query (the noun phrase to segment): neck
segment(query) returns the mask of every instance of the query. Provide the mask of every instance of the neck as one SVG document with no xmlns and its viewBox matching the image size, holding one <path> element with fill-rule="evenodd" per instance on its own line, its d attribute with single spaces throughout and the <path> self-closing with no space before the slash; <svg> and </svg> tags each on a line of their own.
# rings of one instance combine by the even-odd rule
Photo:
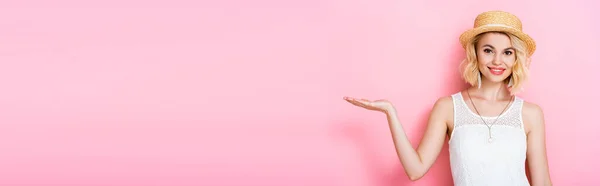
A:
<svg viewBox="0 0 600 186">
<path fill-rule="evenodd" d="M 507 85 L 502 82 L 492 82 L 485 80 L 483 80 L 481 84 L 481 88 L 476 87 L 472 87 L 470 91 L 482 99 L 490 101 L 499 101 L 506 100 L 511 98 L 511 94 L 506 86 Z"/>
</svg>

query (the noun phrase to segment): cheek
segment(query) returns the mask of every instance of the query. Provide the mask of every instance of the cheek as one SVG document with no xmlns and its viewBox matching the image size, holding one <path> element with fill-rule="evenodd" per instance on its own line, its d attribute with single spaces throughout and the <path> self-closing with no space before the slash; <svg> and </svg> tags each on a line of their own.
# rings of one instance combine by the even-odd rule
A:
<svg viewBox="0 0 600 186">
<path fill-rule="evenodd" d="M 480 70 L 483 69 L 487 69 L 487 65 L 494 59 L 490 57 L 485 55 L 481 55 L 483 56 L 478 56 L 478 61 L 477 65 Z"/>
<path fill-rule="evenodd" d="M 503 60 L 506 65 L 509 66 L 513 66 L 516 61 L 516 56 L 514 55 L 507 55 L 505 56 L 504 56 Z"/>
<path fill-rule="evenodd" d="M 480 64 L 486 64 L 490 62 L 494 59 L 493 55 L 489 55 L 483 54 L 485 55 L 481 55 L 477 56 L 477 58 Z"/>
<path fill-rule="evenodd" d="M 508 69 L 512 69 L 516 63 L 513 59 L 512 61 L 508 61 L 504 63 Z"/>
</svg>

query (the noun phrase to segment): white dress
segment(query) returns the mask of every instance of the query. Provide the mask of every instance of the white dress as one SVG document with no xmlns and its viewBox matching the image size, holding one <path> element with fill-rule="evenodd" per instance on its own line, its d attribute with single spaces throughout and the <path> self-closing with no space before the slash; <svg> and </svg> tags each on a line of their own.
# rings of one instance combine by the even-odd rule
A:
<svg viewBox="0 0 600 186">
<path fill-rule="evenodd" d="M 497 121 L 493 124 L 496 117 L 483 117 L 488 125 L 484 124 L 479 115 L 472 111 L 464 100 L 460 92 L 452 95 L 454 107 L 454 127 L 449 142 L 449 154 L 453 180 L 455 186 L 530 186 L 525 171 L 525 165 L 527 145 L 526 135 L 523 126 L 522 112 L 523 100 L 517 96 L 504 113 L 499 116 Z M 491 131 L 492 141 L 489 140 L 490 134 L 487 126 L 491 125 Z"/>
</svg>

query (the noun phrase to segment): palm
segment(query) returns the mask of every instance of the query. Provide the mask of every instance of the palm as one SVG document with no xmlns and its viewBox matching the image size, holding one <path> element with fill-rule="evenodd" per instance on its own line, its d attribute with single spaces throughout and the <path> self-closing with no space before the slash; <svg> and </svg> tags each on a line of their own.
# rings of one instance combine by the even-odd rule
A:
<svg viewBox="0 0 600 186">
<path fill-rule="evenodd" d="M 345 100 L 354 105 L 371 110 L 374 110 L 386 112 L 392 109 L 393 108 L 392 103 L 386 100 L 376 100 L 372 101 L 365 99 L 359 99 L 348 97 L 344 97 Z"/>
</svg>

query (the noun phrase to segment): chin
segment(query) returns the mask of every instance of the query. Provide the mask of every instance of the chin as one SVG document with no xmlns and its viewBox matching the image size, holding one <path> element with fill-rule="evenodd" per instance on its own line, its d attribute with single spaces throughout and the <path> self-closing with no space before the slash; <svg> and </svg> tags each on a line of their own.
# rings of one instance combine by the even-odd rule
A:
<svg viewBox="0 0 600 186">
<path fill-rule="evenodd" d="M 486 78 L 491 82 L 496 83 L 500 83 L 505 81 L 509 76 L 510 75 L 497 75 L 489 74 L 485 74 Z"/>
</svg>

